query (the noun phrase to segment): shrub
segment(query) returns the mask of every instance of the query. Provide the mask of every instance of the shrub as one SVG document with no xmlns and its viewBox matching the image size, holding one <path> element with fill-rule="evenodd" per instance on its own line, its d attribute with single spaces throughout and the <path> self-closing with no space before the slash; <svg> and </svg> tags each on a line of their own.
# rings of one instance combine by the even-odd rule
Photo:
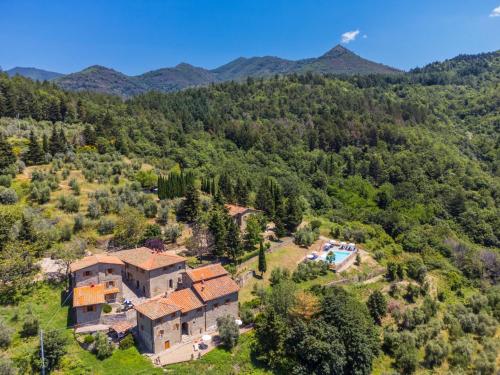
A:
<svg viewBox="0 0 500 375">
<path fill-rule="evenodd" d="M 59 237 L 60 241 L 68 241 L 71 239 L 72 233 L 72 229 L 70 225 L 69 224 L 65 224 L 60 230 L 59 233 Z"/>
<path fill-rule="evenodd" d="M 6 356 L 2 354 L 0 354 L 0 374 L 5 375 L 16 375 L 17 373 L 16 369 L 12 361 Z"/>
<path fill-rule="evenodd" d="M 95 219 L 99 218 L 100 214 L 100 209 L 99 205 L 96 200 L 91 200 L 88 204 L 87 214 L 90 218 Z"/>
<path fill-rule="evenodd" d="M 78 212 L 79 208 L 79 200 L 72 196 L 64 196 L 64 195 L 59 197 L 59 199 L 58 206 L 64 211 L 70 213 Z"/>
<path fill-rule="evenodd" d="M 129 333 L 120 341 L 119 345 L 119 349 L 124 350 L 128 349 L 134 346 L 135 345 L 135 341 L 133 335 L 130 333 Z"/>
<path fill-rule="evenodd" d="M 11 341 L 12 331 L 8 326 L 7 327 L 3 321 L 0 321 L 0 348 L 6 348 L 10 345 Z"/>
<path fill-rule="evenodd" d="M 157 206 L 155 202 L 151 200 L 149 200 L 145 202 L 143 207 L 144 215 L 148 218 L 155 218 L 157 213 Z"/>
<path fill-rule="evenodd" d="M 246 306 L 242 306 L 242 307 L 240 310 L 240 317 L 244 325 L 247 325 L 253 323 L 255 318 L 254 314 L 251 308 Z"/>
<path fill-rule="evenodd" d="M 283 280 L 286 280 L 290 278 L 290 271 L 285 268 L 277 267 L 272 269 L 270 277 L 270 282 L 271 286 L 273 286 L 277 284 Z"/>
<path fill-rule="evenodd" d="M 101 332 L 100 332 L 96 335 L 94 349 L 94 354 L 95 352 L 97 358 L 101 360 L 105 359 L 111 356 L 113 352 L 113 345 L 109 342 L 108 337 L 107 335 Z"/>
<path fill-rule="evenodd" d="M 97 230 L 99 234 L 104 235 L 113 233 L 115 227 L 115 223 L 111 220 L 106 218 L 101 218 L 99 222 Z"/>
<path fill-rule="evenodd" d="M 18 199 L 17 193 L 12 189 L 1 186 L 0 187 L 0 204 L 6 204 L 11 205 L 17 203 Z"/>
<path fill-rule="evenodd" d="M 165 241 L 171 243 L 175 243 L 177 239 L 181 236 L 182 232 L 182 231 L 181 227 L 177 224 L 171 224 L 173 225 L 169 225 L 165 228 L 164 233 Z"/>
<path fill-rule="evenodd" d="M 104 304 L 102 308 L 102 311 L 105 313 L 110 313 L 112 311 L 112 307 L 108 304 Z"/>
<path fill-rule="evenodd" d="M 72 178 L 69 182 L 69 186 L 70 186 L 75 196 L 76 195 L 80 195 L 80 187 L 76 179 L 74 178 Z"/>
<path fill-rule="evenodd" d="M 428 343 L 425 348 L 425 358 L 424 356 L 425 365 L 429 368 L 433 368 L 441 365 L 448 355 L 448 350 L 449 352 L 448 345 L 441 339 L 439 340 L 433 340 Z"/>
<path fill-rule="evenodd" d="M 454 343 L 452 347 L 451 353 L 451 357 L 449 359 L 450 364 L 455 367 L 460 367 L 465 369 L 471 361 L 472 356 L 473 352 L 472 346 L 470 340 L 469 342 L 466 338 L 462 338 Z"/>
<path fill-rule="evenodd" d="M 395 366 L 401 373 L 405 374 L 409 374 L 413 373 L 416 369 L 418 362 L 417 354 L 418 354 L 413 335 L 408 332 L 404 332 L 400 334 L 399 344 L 395 350 L 394 356 L 395 360 Z"/>
<path fill-rule="evenodd" d="M 20 333 L 21 337 L 27 337 L 36 336 L 38 333 L 39 323 L 38 319 L 31 314 L 28 314 L 25 318 L 23 323 L 22 328 Z"/>
<path fill-rule="evenodd" d="M 235 321 L 233 317 L 229 315 L 217 318 L 217 325 L 221 342 L 225 346 L 229 349 L 231 349 L 237 344 L 239 337 L 239 328 Z"/>
<path fill-rule="evenodd" d="M 409 283 L 406 290 L 405 299 L 410 303 L 414 303 L 420 294 L 420 288 L 416 285 Z"/>
<path fill-rule="evenodd" d="M 49 331 L 44 334 L 44 341 L 45 364 L 47 372 L 49 373 L 58 366 L 60 360 L 66 353 L 66 338 L 61 331 L 56 330 L 54 331 Z M 35 356 L 38 357 L 40 350 L 40 345 L 38 345 Z M 41 367 L 41 363 L 37 362 L 39 368 Z"/>
<path fill-rule="evenodd" d="M 93 343 L 95 341 L 95 337 L 93 335 L 89 334 L 84 337 L 84 343 L 88 345 Z"/>
<path fill-rule="evenodd" d="M 411 258 L 407 263 L 407 275 L 411 278 L 421 283 L 424 281 L 427 272 L 427 268 L 426 267 L 423 263 L 422 259 L 418 258 Z"/>
<path fill-rule="evenodd" d="M 8 175 L 0 175 L 0 186 L 2 186 L 8 188 L 12 185 L 11 184 L 12 178 Z"/>
<path fill-rule="evenodd" d="M 157 222 L 162 225 L 166 225 L 168 222 L 169 213 L 169 209 L 168 206 L 163 205 L 162 204 L 158 210 L 157 217 Z"/>
<path fill-rule="evenodd" d="M 84 228 L 84 217 L 80 214 L 76 216 L 75 216 L 74 220 L 73 229 L 73 233 L 76 233 L 80 231 Z"/>
<path fill-rule="evenodd" d="M 318 232 L 313 230 L 308 226 L 306 226 L 306 227 L 298 229 L 295 233 L 294 235 L 294 239 L 295 243 L 301 246 L 308 247 L 313 244 L 315 240 L 316 241 L 319 236 Z"/>
<path fill-rule="evenodd" d="M 387 311 L 387 302 L 383 294 L 379 291 L 374 291 L 369 297 L 367 302 L 367 306 L 371 316 L 377 324 L 381 324 L 381 319 L 386 315 Z"/>
</svg>

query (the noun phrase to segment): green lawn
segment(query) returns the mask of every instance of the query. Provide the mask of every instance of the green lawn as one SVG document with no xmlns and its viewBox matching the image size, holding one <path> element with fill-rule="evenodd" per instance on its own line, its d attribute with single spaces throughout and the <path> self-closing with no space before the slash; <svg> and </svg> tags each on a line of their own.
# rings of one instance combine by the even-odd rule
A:
<svg viewBox="0 0 500 375">
<path fill-rule="evenodd" d="M 168 374 L 183 375 L 190 375 L 194 374 L 201 375 L 225 375 L 242 374 L 265 375 L 272 373 L 265 369 L 251 354 L 251 347 L 254 340 L 253 333 L 250 332 L 240 336 L 238 345 L 230 352 L 222 348 L 217 348 L 204 356 L 200 360 L 168 366 L 166 368 Z"/>
<path fill-rule="evenodd" d="M 38 283 L 29 295 L 25 296 L 17 306 L 0 306 L 0 318 L 15 331 L 11 345 L 7 350 L 7 354 L 15 363 L 20 370 L 20 374 L 29 373 L 30 356 L 37 350 L 38 337 L 34 337 L 26 339 L 20 338 L 19 333 L 24 317 L 29 310 L 38 318 L 44 331 L 55 330 L 61 330 L 68 339 L 67 349 L 68 353 L 62 360 L 60 370 L 54 373 L 65 374 L 122 375 L 141 374 L 160 374 L 164 372 L 160 369 L 154 368 L 150 360 L 142 356 L 134 347 L 124 351 L 116 350 L 111 357 L 103 361 L 98 360 L 94 355 L 82 349 L 73 337 L 73 330 L 67 328 L 67 320 L 68 306 L 61 306 L 61 294 L 63 290 L 63 285 L 49 285 L 45 283 Z"/>
</svg>

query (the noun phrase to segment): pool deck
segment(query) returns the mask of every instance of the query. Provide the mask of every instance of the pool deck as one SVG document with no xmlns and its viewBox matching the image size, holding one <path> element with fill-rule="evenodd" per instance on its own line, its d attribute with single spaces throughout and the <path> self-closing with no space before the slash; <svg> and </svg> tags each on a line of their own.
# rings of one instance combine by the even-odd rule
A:
<svg viewBox="0 0 500 375">
<path fill-rule="evenodd" d="M 329 250 L 345 252 L 349 252 L 350 254 L 340 262 L 335 264 L 335 272 L 339 273 L 344 271 L 348 269 L 354 262 L 359 249 L 353 251 L 341 249 L 337 246 L 334 246 Z M 327 238 L 320 238 L 324 240 L 320 247 L 320 251 L 315 251 L 315 253 L 320 254 L 325 253 L 323 246 L 325 242 L 331 240 Z M 303 261 L 307 260 L 309 255 L 310 255 L 314 252 L 311 252 L 304 257 Z M 319 260 L 316 257 L 315 261 Z"/>
</svg>

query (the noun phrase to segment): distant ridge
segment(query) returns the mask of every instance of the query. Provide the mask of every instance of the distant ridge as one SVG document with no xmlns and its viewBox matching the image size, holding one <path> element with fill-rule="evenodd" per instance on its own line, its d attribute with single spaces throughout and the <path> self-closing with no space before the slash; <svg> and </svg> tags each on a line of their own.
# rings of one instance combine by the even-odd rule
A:
<svg viewBox="0 0 500 375">
<path fill-rule="evenodd" d="M 49 81 L 57 78 L 63 76 L 63 74 L 55 72 L 48 71 L 32 67 L 15 67 L 4 72 L 11 77 L 18 75 L 23 76 L 31 79 L 37 81 Z"/>
<path fill-rule="evenodd" d="M 297 60 L 289 60 L 271 56 L 245 58 L 241 57 L 212 70 L 196 67 L 186 63 L 181 63 L 174 67 L 157 69 L 137 76 L 128 76 L 112 69 L 97 65 L 89 67 L 79 72 L 53 78 L 55 83 L 66 90 L 79 91 L 93 91 L 129 97 L 151 90 L 170 92 L 181 90 L 185 88 L 206 85 L 210 83 L 244 79 L 248 77 L 266 77 L 278 74 L 284 75 L 296 73 L 337 74 L 348 75 L 363 74 L 386 74 L 399 73 L 400 70 L 362 58 L 341 45 L 337 45 L 320 57 Z M 33 79 L 38 79 L 21 73 L 19 73 Z"/>
</svg>

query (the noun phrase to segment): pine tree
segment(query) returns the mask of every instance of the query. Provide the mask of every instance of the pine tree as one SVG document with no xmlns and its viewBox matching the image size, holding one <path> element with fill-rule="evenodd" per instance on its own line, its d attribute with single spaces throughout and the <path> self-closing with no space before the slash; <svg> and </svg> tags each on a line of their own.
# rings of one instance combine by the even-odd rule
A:
<svg viewBox="0 0 500 375">
<path fill-rule="evenodd" d="M 68 148 L 68 144 L 63 128 L 60 128 L 58 135 L 58 142 L 59 152 L 64 153 Z"/>
<path fill-rule="evenodd" d="M 46 133 L 43 134 L 42 143 L 42 149 L 44 153 L 45 154 L 49 153 L 49 143 L 48 138 L 46 134 Z"/>
<path fill-rule="evenodd" d="M 52 129 L 51 135 L 49 141 L 49 151 L 51 154 L 53 156 L 59 152 L 60 152 L 59 140 L 59 136 L 56 128 L 55 125 Z"/>
<path fill-rule="evenodd" d="M 44 158 L 43 150 L 41 149 L 40 145 L 37 140 L 33 131 L 33 129 L 30 133 L 29 140 L 28 149 L 24 156 L 24 160 L 27 165 L 36 165 L 42 163 Z"/>
<path fill-rule="evenodd" d="M 8 142 L 5 137 L 1 134 L 0 135 L 0 171 L 8 167 L 16 161 L 16 158 L 13 152 L 12 147 Z"/>
<path fill-rule="evenodd" d="M 228 221 L 227 226 L 228 229 L 226 242 L 227 242 L 228 257 L 235 261 L 241 254 L 243 249 L 242 244 L 239 227 L 236 223 L 231 217 L 227 216 Z"/>
<path fill-rule="evenodd" d="M 220 176 L 219 181 L 219 189 L 222 193 L 226 201 L 232 203 L 234 202 L 234 197 L 235 195 L 234 190 L 233 183 L 228 173 L 224 173 Z"/>
<path fill-rule="evenodd" d="M 267 271 L 267 267 L 266 260 L 265 251 L 262 240 L 260 242 L 258 258 L 258 271 L 261 272 L 261 277 Z"/>
<path fill-rule="evenodd" d="M 213 237 L 214 241 L 213 256 L 220 257 L 226 254 L 227 244 L 226 240 L 227 234 L 226 221 L 224 217 L 224 212 L 219 208 L 214 208 L 212 211 L 210 220 L 209 225 L 209 229 Z"/>
<path fill-rule="evenodd" d="M 87 124 L 84 129 L 83 131 L 83 135 L 84 141 L 86 145 L 95 145 L 96 141 L 96 135 L 91 125 Z"/>
<path fill-rule="evenodd" d="M 303 213 L 302 208 L 298 199 L 297 195 L 292 195 L 288 200 L 286 210 L 285 228 L 291 233 L 295 232 L 295 231 L 302 221 Z"/>
<path fill-rule="evenodd" d="M 273 193 L 273 181 L 266 178 L 261 183 L 257 192 L 256 199 L 256 207 L 264 212 L 272 219 L 275 215 L 275 209 Z"/>
</svg>

